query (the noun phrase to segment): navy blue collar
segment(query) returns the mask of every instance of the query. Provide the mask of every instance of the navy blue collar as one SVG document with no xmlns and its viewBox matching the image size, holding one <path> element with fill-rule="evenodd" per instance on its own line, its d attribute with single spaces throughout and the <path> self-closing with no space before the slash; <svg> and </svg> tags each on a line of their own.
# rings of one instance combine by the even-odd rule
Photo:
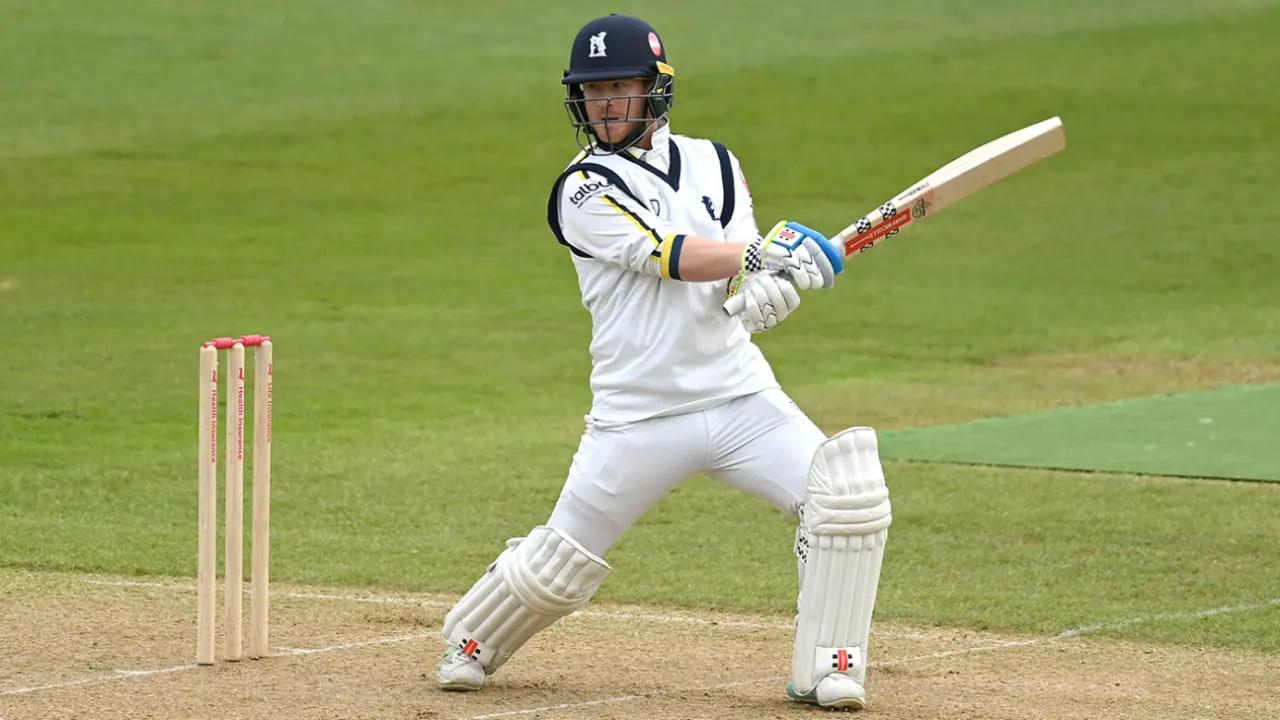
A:
<svg viewBox="0 0 1280 720">
<path fill-rule="evenodd" d="M 633 156 L 630 152 L 624 151 L 618 154 L 624 159 L 650 172 L 665 181 L 675 191 L 679 190 L 681 170 L 681 158 L 677 144 L 672 137 L 669 141 L 669 166 L 668 171 L 664 173 L 648 163 Z"/>
</svg>

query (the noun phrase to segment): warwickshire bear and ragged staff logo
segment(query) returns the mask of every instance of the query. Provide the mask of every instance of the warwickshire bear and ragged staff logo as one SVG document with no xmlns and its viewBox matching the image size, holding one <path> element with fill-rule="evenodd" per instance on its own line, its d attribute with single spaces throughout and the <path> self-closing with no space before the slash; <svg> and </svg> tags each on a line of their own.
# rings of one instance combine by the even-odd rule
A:
<svg viewBox="0 0 1280 720">
<path fill-rule="evenodd" d="M 589 36 L 589 53 L 588 57 L 593 58 L 598 58 L 607 57 L 604 39 L 607 34 L 607 30 L 602 32 Z"/>
</svg>

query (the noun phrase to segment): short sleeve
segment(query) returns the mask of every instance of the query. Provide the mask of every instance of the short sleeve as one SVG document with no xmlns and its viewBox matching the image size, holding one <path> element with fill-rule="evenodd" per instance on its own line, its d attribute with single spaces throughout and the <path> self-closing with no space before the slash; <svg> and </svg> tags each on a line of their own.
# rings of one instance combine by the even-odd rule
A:
<svg viewBox="0 0 1280 720">
<path fill-rule="evenodd" d="M 635 200 L 622 188 L 616 186 L 612 180 L 587 170 L 579 170 L 566 177 L 561 188 L 559 214 L 564 240 L 581 255 L 619 265 L 633 271 L 679 280 L 679 254 L 685 236 L 675 232 L 667 223 Z"/>
</svg>

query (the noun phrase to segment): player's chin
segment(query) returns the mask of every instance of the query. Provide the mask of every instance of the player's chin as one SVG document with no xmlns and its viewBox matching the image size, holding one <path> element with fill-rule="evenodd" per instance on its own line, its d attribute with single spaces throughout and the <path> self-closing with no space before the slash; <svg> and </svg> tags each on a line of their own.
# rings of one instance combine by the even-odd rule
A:
<svg viewBox="0 0 1280 720">
<path fill-rule="evenodd" d="M 640 124 L 635 122 L 611 122 L 607 124 L 600 124 L 596 126 L 596 131 L 598 136 L 604 142 L 608 144 L 618 144 L 624 141 L 634 130 Z"/>
</svg>

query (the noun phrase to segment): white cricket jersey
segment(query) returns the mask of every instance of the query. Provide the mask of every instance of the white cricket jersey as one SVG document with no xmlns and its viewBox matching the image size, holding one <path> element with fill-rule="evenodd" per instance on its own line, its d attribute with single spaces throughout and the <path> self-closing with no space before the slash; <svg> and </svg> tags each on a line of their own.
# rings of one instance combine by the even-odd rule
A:
<svg viewBox="0 0 1280 720">
<path fill-rule="evenodd" d="M 613 155 L 580 154 L 559 178 L 549 199 L 548 222 L 560 241 L 569 248 L 578 275 L 583 304 L 592 316 L 592 420 L 603 422 L 625 422 L 704 409 L 778 384 L 767 361 L 738 321 L 721 311 L 728 281 L 690 282 L 679 280 L 679 258 L 685 235 L 729 242 L 751 242 L 759 237 L 750 195 L 738 161 L 722 146 L 706 140 L 672 134 L 665 125 L 653 133 L 651 150 L 632 149 Z"/>
</svg>

